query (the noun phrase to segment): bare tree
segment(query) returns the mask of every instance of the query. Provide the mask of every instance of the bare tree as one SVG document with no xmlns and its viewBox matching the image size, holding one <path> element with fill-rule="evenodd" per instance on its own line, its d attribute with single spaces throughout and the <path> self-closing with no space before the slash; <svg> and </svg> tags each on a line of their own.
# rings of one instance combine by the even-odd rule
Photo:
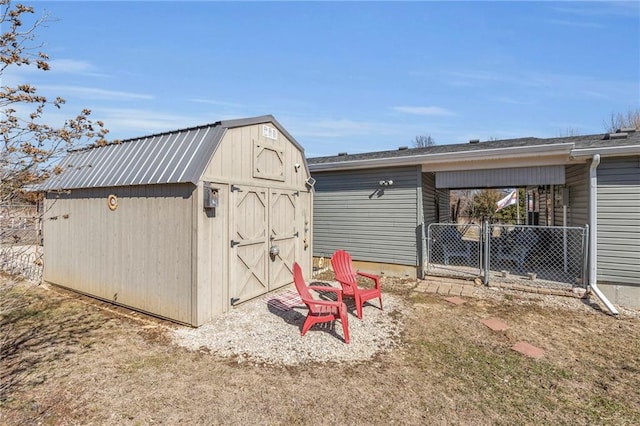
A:
<svg viewBox="0 0 640 426">
<path fill-rule="evenodd" d="M 59 169 L 53 166 L 53 162 L 70 148 L 85 143 L 106 144 L 105 136 L 108 132 L 101 121 L 93 121 L 89 119 L 91 111 L 84 108 L 76 117 L 66 120 L 61 127 L 52 126 L 44 122 L 43 115 L 46 107 L 59 109 L 66 101 L 62 98 L 49 99 L 41 95 L 33 85 L 26 83 L 10 87 L 2 85 L 0 92 L 0 202 L 5 202 L 30 185 L 40 182 L 52 173 L 60 173 Z M 8 69 L 22 67 L 33 67 L 44 72 L 49 70 L 48 55 L 39 50 L 41 46 L 35 42 L 37 29 L 50 19 L 47 14 L 35 20 L 29 15 L 34 15 L 34 8 L 20 4 L 13 5 L 10 0 L 0 0 L 0 27 L 6 30 L 0 36 L 0 78 Z M 22 23 L 31 19 L 29 26 Z"/>
<path fill-rule="evenodd" d="M 566 129 L 558 131 L 558 137 L 567 137 L 578 136 L 581 134 L 580 133 L 579 129 L 575 128 L 566 128 Z"/>
<path fill-rule="evenodd" d="M 603 124 L 605 129 L 609 133 L 613 133 L 620 129 L 627 128 L 633 128 L 640 131 L 640 109 L 630 109 L 625 113 L 611 113 L 609 120 L 605 120 Z"/>
<path fill-rule="evenodd" d="M 436 143 L 434 139 L 429 135 L 420 135 L 416 136 L 413 142 L 413 146 L 417 148 L 427 147 L 434 146 Z"/>
<path fill-rule="evenodd" d="M 460 218 L 464 217 L 469 210 L 475 196 L 476 190 L 468 190 L 452 190 L 450 193 L 450 215 L 451 219 L 454 223 L 458 223 Z"/>
</svg>

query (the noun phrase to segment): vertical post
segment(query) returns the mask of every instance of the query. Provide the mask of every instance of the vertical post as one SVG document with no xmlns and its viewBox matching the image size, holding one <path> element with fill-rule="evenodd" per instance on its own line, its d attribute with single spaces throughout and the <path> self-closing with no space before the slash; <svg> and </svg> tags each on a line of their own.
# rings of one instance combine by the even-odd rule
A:
<svg viewBox="0 0 640 426">
<path fill-rule="evenodd" d="M 486 287 L 489 283 L 489 269 L 490 247 L 490 233 L 489 222 L 485 220 L 483 223 L 483 232 L 482 232 L 484 240 L 483 242 L 484 250 L 484 254 L 482 258 L 484 270 L 483 283 Z"/>
<path fill-rule="evenodd" d="M 431 240 L 431 235 L 432 225 L 434 224 L 429 224 L 427 228 L 426 241 L 426 260 L 425 275 L 428 275 L 431 257 L 431 247 L 432 249 Z"/>
<path fill-rule="evenodd" d="M 567 231 L 566 226 L 567 228 L 567 206 L 569 202 L 569 193 L 567 188 L 563 188 L 562 196 L 563 212 L 563 260 L 564 272 L 566 273 L 568 268 L 567 265 Z"/>
<path fill-rule="evenodd" d="M 588 255 L 589 255 L 588 249 L 589 239 L 589 225 L 587 224 L 584 229 L 582 245 L 583 255 L 582 281 L 582 285 L 586 290 L 588 283 L 587 279 L 588 273 L 588 263 L 589 259 Z"/>
<path fill-rule="evenodd" d="M 419 247 L 418 246 L 419 260 L 419 265 L 418 278 L 423 279 L 425 278 L 425 273 L 426 269 L 425 262 L 425 243 L 426 245 L 425 236 L 425 229 L 424 231 L 425 225 L 422 221 L 418 226 L 417 232 L 417 236 Z"/>
<path fill-rule="evenodd" d="M 517 210 L 516 219 L 516 224 L 519 225 L 520 223 L 520 217 L 519 198 L 519 188 L 516 188 L 516 212 Z"/>
<path fill-rule="evenodd" d="M 567 207 L 566 205 L 567 204 L 563 205 L 563 260 L 564 272 L 566 273 L 568 268 L 567 263 L 568 263 L 567 256 Z"/>
</svg>

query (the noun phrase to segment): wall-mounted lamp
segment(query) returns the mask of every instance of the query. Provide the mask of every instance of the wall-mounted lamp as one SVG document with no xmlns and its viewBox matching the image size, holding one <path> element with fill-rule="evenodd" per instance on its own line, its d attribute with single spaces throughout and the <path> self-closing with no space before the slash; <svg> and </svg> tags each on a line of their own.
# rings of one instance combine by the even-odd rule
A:
<svg viewBox="0 0 640 426">
<path fill-rule="evenodd" d="M 316 180 L 312 177 L 310 177 L 305 180 L 305 184 L 310 188 L 313 188 L 316 182 Z"/>
<path fill-rule="evenodd" d="M 385 179 L 387 180 L 380 180 L 379 183 L 380 186 L 392 186 L 394 182 L 390 179 Z"/>
</svg>

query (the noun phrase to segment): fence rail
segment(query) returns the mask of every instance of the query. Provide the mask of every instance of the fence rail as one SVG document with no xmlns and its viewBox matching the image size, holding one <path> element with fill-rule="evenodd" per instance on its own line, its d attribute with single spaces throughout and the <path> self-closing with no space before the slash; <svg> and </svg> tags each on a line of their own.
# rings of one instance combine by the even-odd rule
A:
<svg viewBox="0 0 640 426">
<path fill-rule="evenodd" d="M 586 287 L 586 277 L 588 228 L 570 227 L 543 227 L 539 226 L 490 224 L 486 223 L 484 225 L 432 224 L 428 227 L 427 239 L 426 274 L 431 275 L 462 276 L 478 276 L 483 278 L 485 283 L 505 282 L 564 289 L 568 287 Z"/>
<path fill-rule="evenodd" d="M 0 205 L 0 245 L 4 246 L 11 245 L 23 245 L 40 244 L 41 231 L 40 208 L 38 204 L 24 204 L 4 203 Z"/>
</svg>

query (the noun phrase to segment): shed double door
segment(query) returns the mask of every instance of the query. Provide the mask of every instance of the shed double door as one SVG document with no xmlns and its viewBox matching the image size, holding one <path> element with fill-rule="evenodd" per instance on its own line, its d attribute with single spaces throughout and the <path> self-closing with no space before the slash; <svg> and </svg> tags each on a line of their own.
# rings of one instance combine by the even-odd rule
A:
<svg viewBox="0 0 640 426">
<path fill-rule="evenodd" d="M 265 187 L 232 185 L 231 190 L 232 213 L 230 219 L 231 252 L 229 294 L 232 305 L 261 295 L 269 291 L 283 286 L 292 282 L 293 263 L 297 260 L 297 251 L 299 234 L 296 229 L 298 220 L 298 191 L 274 189 Z M 277 254 L 269 254 L 273 247 Z"/>
</svg>

